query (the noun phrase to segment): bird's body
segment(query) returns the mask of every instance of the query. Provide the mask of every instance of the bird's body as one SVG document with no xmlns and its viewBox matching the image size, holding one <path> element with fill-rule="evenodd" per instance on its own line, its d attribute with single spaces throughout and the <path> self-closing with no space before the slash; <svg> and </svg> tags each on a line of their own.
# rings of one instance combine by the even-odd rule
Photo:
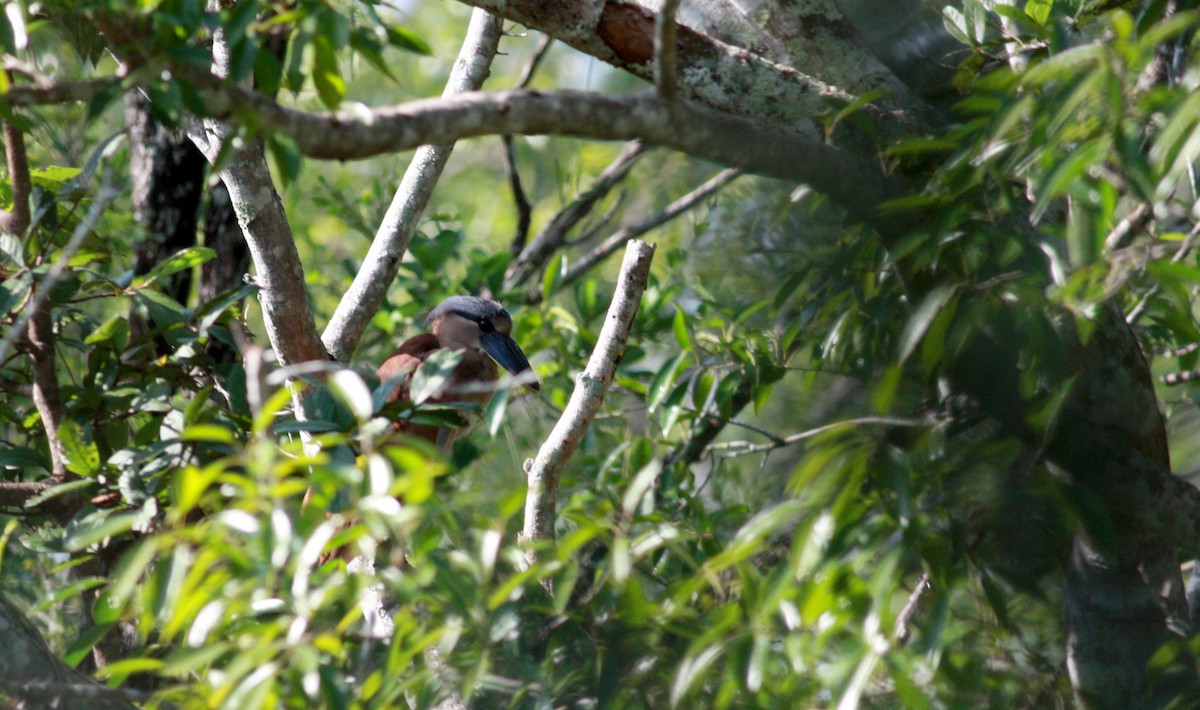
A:
<svg viewBox="0 0 1200 710">
<path fill-rule="evenodd" d="M 511 317 L 499 303 L 485 298 L 455 296 L 447 299 L 430 313 L 427 324 L 431 332 L 419 334 L 407 340 L 381 364 L 377 371 L 381 383 L 403 377 L 387 398 L 388 402 L 409 400 L 411 374 L 434 353 L 446 349 L 461 351 L 461 357 L 444 389 L 426 401 L 435 402 L 462 402 L 486 405 L 494 391 L 501 366 L 526 386 L 537 392 L 538 386 L 525 355 L 509 335 L 512 327 Z M 456 430 L 401 421 L 395 425 L 397 430 L 431 441 L 446 451 Z"/>
</svg>

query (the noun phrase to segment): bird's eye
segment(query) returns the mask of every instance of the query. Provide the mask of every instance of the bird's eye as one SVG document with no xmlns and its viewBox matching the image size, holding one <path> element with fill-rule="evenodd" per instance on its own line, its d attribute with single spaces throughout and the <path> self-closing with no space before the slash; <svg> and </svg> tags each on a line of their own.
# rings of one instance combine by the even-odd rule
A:
<svg viewBox="0 0 1200 710">
<path fill-rule="evenodd" d="M 485 319 L 480 319 L 478 323 L 480 328 L 482 332 L 487 333 L 493 332 L 494 328 L 492 324 L 489 320 Z"/>
</svg>

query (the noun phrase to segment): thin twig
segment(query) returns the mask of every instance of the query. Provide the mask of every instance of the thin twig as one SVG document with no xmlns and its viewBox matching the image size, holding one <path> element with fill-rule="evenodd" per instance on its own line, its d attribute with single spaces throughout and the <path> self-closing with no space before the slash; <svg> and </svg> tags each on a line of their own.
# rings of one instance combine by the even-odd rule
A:
<svg viewBox="0 0 1200 710">
<path fill-rule="evenodd" d="M 531 81 L 535 72 L 544 59 L 553 43 L 553 38 L 549 35 L 543 35 L 530 59 L 524 67 L 521 74 L 516 83 L 515 88 L 527 88 Z"/>
<path fill-rule="evenodd" d="M 676 80 L 677 48 L 677 29 L 675 15 L 681 0 L 663 0 L 663 4 L 655 19 L 655 32 L 654 47 L 655 55 L 654 78 L 659 95 L 669 103 L 673 103 L 678 95 Z"/>
<path fill-rule="evenodd" d="M 576 386 L 566 408 L 535 458 L 525 461 L 528 484 L 522 540 L 553 539 L 557 486 L 567 461 L 579 444 L 604 400 L 626 346 L 629 330 L 647 284 L 655 247 L 636 240 L 629 243 L 614 295 L 594 350 L 584 371 L 577 376 Z"/>
<path fill-rule="evenodd" d="M 912 619 L 919 609 L 923 599 L 933 589 L 929 573 L 925 572 L 918 581 L 905 605 L 897 617 L 893 629 L 893 635 L 897 643 L 904 643 L 910 634 L 910 626 Z"/>
<path fill-rule="evenodd" d="M 570 230 L 580 223 L 611 190 L 625 179 L 634 165 L 651 148 L 640 142 L 630 142 L 595 180 L 591 186 L 555 215 L 523 249 L 509 267 L 504 288 L 510 290 L 522 285 L 539 274 L 554 252 L 565 244 Z"/>
<path fill-rule="evenodd" d="M 1152 212 L 1145 203 L 1140 203 L 1113 228 L 1105 240 L 1105 246 L 1110 252 L 1126 247 L 1132 240 L 1150 221 L 1153 217 Z"/>
<path fill-rule="evenodd" d="M 505 160 L 506 176 L 509 182 L 517 212 L 517 227 L 509 251 L 516 257 L 526 245 L 531 221 L 532 208 L 523 189 L 517 164 L 514 136 L 504 135 L 502 139 L 505 150 Z M 553 43 L 553 37 L 544 34 L 533 54 L 524 67 L 515 87 L 521 89 L 527 88 L 539 66 Z"/>
<path fill-rule="evenodd" d="M 34 703 L 40 707 L 61 707 L 68 703 L 87 702 L 97 703 L 97 707 L 116 707 L 133 708 L 130 702 L 146 702 L 152 697 L 151 693 L 125 688 L 110 688 L 93 682 L 59 682 L 41 681 L 13 682 L 8 680 L 0 682 L 0 687 L 5 693 Z"/>
<path fill-rule="evenodd" d="M 743 173 L 739 169 L 726 169 L 689 193 L 669 205 L 662 211 L 636 224 L 625 227 L 615 233 L 568 268 L 560 283 L 564 286 L 573 282 L 617 250 L 623 244 L 669 221 L 700 204 L 703 200 L 721 189 Z M 534 301 L 549 295 L 535 293 Z"/>
<path fill-rule="evenodd" d="M 1149 304 L 1150 300 L 1160 291 L 1159 285 L 1155 283 L 1144 295 L 1126 317 L 1126 322 L 1132 326 L 1141 318 Z M 1191 230 L 1172 258 L 1171 263 L 1179 263 L 1187 256 L 1195 245 L 1197 238 L 1200 234 L 1200 223 L 1197 223 Z"/>
<path fill-rule="evenodd" d="M 526 244 L 531 223 L 532 208 L 523 188 L 518 168 L 514 137 L 506 134 L 502 139 L 505 151 L 505 169 L 517 214 L 517 227 L 509 250 L 514 256 L 519 255 Z"/>
<path fill-rule="evenodd" d="M 1186 384 L 1200 379 L 1200 370 L 1193 369 L 1178 372 L 1168 373 L 1161 376 L 1161 380 L 1165 385 L 1172 386 Z"/>
<path fill-rule="evenodd" d="M 920 419 L 911 419 L 884 417 L 864 417 L 835 422 L 812 429 L 782 437 L 772 442 L 761 444 L 750 444 L 743 442 L 729 442 L 725 444 L 717 444 L 709 447 L 713 449 L 731 448 L 744 444 L 744 448 L 724 454 L 722 458 L 727 458 L 765 452 L 792 445 L 836 429 L 852 426 L 871 425 L 905 427 L 915 428 L 929 425 L 928 421 Z"/>
</svg>

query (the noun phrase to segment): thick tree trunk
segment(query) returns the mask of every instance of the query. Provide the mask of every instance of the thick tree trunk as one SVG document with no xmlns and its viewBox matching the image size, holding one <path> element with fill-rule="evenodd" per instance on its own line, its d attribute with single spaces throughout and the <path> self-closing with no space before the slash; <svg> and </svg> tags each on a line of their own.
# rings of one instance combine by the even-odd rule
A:
<svg viewBox="0 0 1200 710">
<path fill-rule="evenodd" d="M 125 693 L 108 689 L 63 663 L 47 646 L 39 631 L 16 607 L 0 596 L 0 635 L 4 640 L 5 653 L 0 653 L 0 706 L 15 708 L 57 708 L 63 710 L 85 710 L 132 709 L 134 705 L 124 699 Z"/>
<path fill-rule="evenodd" d="M 131 194 L 135 219 L 144 229 L 144 237 L 135 245 L 134 274 L 144 274 L 171 254 L 196 245 L 199 207 L 203 191 L 206 159 L 183 133 L 166 129 L 152 115 L 148 99 L 137 91 L 126 94 L 125 112 L 130 145 Z M 191 287 L 191 271 L 185 270 L 169 277 L 163 288 L 175 300 L 185 304 Z M 137 312 L 131 314 L 131 334 L 136 341 L 151 328 Z M 159 338 L 155 345 L 159 355 L 166 351 L 166 343 Z"/>
</svg>

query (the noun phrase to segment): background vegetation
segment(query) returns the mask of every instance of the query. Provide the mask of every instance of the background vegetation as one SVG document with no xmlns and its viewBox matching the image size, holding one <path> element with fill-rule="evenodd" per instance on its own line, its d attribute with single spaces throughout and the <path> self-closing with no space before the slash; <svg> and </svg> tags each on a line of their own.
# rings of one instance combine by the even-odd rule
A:
<svg viewBox="0 0 1200 710">
<path fill-rule="evenodd" d="M 318 323 L 326 322 L 350 286 L 407 162 L 403 154 L 342 163 L 306 159 L 302 137 L 260 127 L 253 110 L 214 110 L 209 87 L 184 70 L 210 67 L 212 36 L 233 37 L 233 71 L 279 102 L 320 115 L 339 107 L 395 105 L 441 92 L 471 11 L 454 3 L 242 2 L 211 10 L 199 1 L 97 2 L 8 3 L 3 23 L 6 147 L 25 134 L 32 188 L 21 190 L 11 158 L 0 204 L 13 216 L 27 197 L 28 224 L 0 236 L 0 474 L 0 599 L 44 634 L 54 654 L 115 691 L 5 675 L 0 692 L 37 704 L 40 695 L 185 707 L 674 707 L 1037 707 L 1189 704 L 1197 696 L 1189 616 L 1174 609 L 1189 532 L 1163 532 L 1110 502 L 1129 495 L 1079 473 L 1124 435 L 1145 460 L 1159 455 L 1162 410 L 1175 472 L 1196 466 L 1195 369 L 1197 95 L 1192 36 L 1198 19 L 1183 3 L 963 2 L 914 14 L 900 42 L 862 16 L 863 30 L 937 120 L 896 111 L 886 90 L 825 98 L 809 122 L 832 144 L 903 187 L 870 213 L 822 189 L 716 166 L 665 148 L 536 135 L 513 138 L 515 162 L 496 136 L 459 143 L 347 374 L 325 380 L 271 354 L 259 302 L 262 274 L 242 280 L 241 252 L 209 242 L 224 219 L 210 194 L 237 158 L 226 147 L 194 188 L 202 243 L 137 255 L 159 236 L 133 186 L 143 175 L 126 92 L 141 96 L 161 131 L 196 131 L 196 114 L 227 119 L 242 146 L 264 138 Z M 432 407 L 385 408 L 371 372 L 444 296 L 491 293 L 514 313 L 514 337 L 531 356 L 543 390 L 500 392 L 448 457 L 389 431 L 387 416 L 446 417 Z M 722 181 L 674 218 L 641 233 L 657 244 L 654 267 L 612 389 L 560 482 L 555 540 L 520 540 L 526 494 L 524 467 L 560 416 L 606 316 L 617 258 L 575 277 L 569 269 L 606 237 L 650 221 L 719 173 Z M 1147 589 L 1166 579 L 1155 633 L 1100 620 L 1131 649 L 1129 695 L 1107 695 L 1067 668 L 1068 634 L 1084 627 L 1078 540 Z M 529 70 L 532 87 L 618 93 L 645 89 L 641 80 L 555 41 L 535 66 L 542 34 L 509 21 L 486 88 L 513 88 Z M 529 206 L 529 237 L 584 203 L 561 248 L 514 276 L 523 230 L 506 169 L 515 169 Z M 22 99 L 78 79 L 96 89 L 78 102 Z M 323 557 L 343 545 L 374 559 L 374 565 Z M 903 73 L 935 62 L 943 71 L 932 86 Z M 290 381 L 308 398 L 308 418 L 295 417 Z M 629 163 L 628 174 L 606 185 L 604 171 Z M 717 19 L 714 2 L 681 10 Z M 1162 577 L 1136 549 L 1166 559 Z M 1100 379 L 1118 394 L 1087 395 Z M 206 275 L 222 261 L 233 279 Z M 139 31 L 136 52 L 121 30 Z"/>
</svg>

